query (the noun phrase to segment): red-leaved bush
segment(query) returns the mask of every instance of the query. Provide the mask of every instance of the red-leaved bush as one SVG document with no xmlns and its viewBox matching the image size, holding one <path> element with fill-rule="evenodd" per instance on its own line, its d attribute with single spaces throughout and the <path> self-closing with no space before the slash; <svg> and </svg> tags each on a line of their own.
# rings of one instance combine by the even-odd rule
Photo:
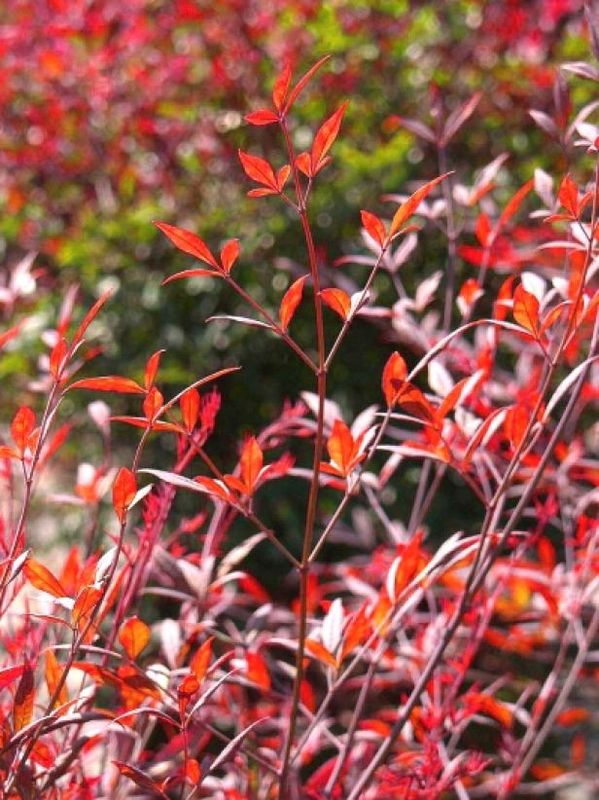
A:
<svg viewBox="0 0 599 800">
<path fill-rule="evenodd" d="M 244 244 L 233 238 L 217 249 L 192 232 L 161 221 L 155 224 L 182 255 L 183 271 L 164 276 L 164 284 L 200 277 L 222 282 L 247 303 L 248 317 L 227 317 L 287 346 L 305 373 L 305 395 L 286 404 L 268 426 L 245 437 L 225 462 L 211 453 L 222 395 L 231 382 L 244 380 L 241 366 L 202 376 L 167 399 L 159 387 L 168 353 L 153 352 L 140 379 L 125 375 L 82 376 L 94 355 L 93 324 L 111 298 L 108 291 L 81 316 L 70 292 L 55 327 L 43 337 L 48 350 L 37 385 L 46 402 L 17 406 L 0 444 L 0 608 L 3 655 L 0 670 L 0 795 L 4 798 L 215 798 L 219 800 L 359 800 L 507 797 L 593 780 L 584 738 L 592 712 L 571 698 L 596 682 L 596 636 L 599 623 L 597 405 L 599 216 L 599 129 L 587 121 L 588 107 L 575 118 L 532 113 L 539 126 L 561 142 L 565 164 L 554 177 L 540 169 L 499 207 L 494 184 L 506 156 L 491 161 L 468 186 L 448 162 L 447 145 L 477 109 L 478 95 L 445 115 L 441 103 L 434 110 L 435 128 L 413 119 L 400 122 L 436 147 L 439 175 L 361 216 L 363 252 L 341 259 L 337 275 L 357 264 L 368 270 L 357 292 L 323 283 L 309 206 L 333 156 L 347 104 L 329 110 L 305 152 L 296 152 L 292 134 L 294 108 L 327 68 L 325 57 L 299 78 L 287 67 L 276 76 L 270 106 L 248 110 L 258 149 L 263 127 L 277 128 L 287 153 L 286 163 L 272 164 L 254 152 L 238 152 L 251 198 L 284 204 L 304 233 L 306 267 L 272 309 L 248 293 L 236 278 Z M 370 406 L 350 420 L 330 395 L 339 359 L 360 370 L 343 343 L 357 316 L 388 326 L 399 346 L 390 349 Z M 75 435 L 61 412 L 85 392 L 104 445 L 105 460 L 96 467 L 82 461 L 72 495 L 50 498 L 45 476 L 58 449 Z M 31 508 L 51 499 L 83 508 L 87 523 L 62 564 L 50 564 L 30 546 Z M 427 514 L 449 477 L 471 505 L 479 526 L 471 532 L 449 530 L 441 543 L 427 540 Z M 439 228 L 448 240 L 445 269 L 427 273 L 412 292 L 401 282 L 401 268 L 411 257 L 421 229 Z M 264 521 L 271 483 L 284 480 L 289 492 L 306 493 L 303 531 L 272 530 Z M 249 567 L 256 548 L 278 551 L 282 591 L 272 597 Z M 387 492 L 408 493 L 403 467 L 418 469 L 417 487 L 406 519 L 391 519 L 385 507 Z M 139 429 L 138 446 L 126 466 L 110 437 L 124 425 Z M 0 346 L 9 351 L 23 326 L 17 292 Z M 298 308 L 313 315 L 313 341 L 300 343 L 293 335 Z M 151 437 L 173 440 L 160 463 L 147 461 L 146 444 Z M 129 394 L 130 415 L 113 416 L 100 397 Z M 391 305 L 378 305 L 374 289 L 382 277 L 396 294 Z M 576 62 L 564 69 L 597 82 L 597 67 Z M 544 747 L 561 728 L 572 730 L 566 750 Z M 232 547 L 227 534 L 241 518 L 248 536 Z M 185 495 L 193 516 L 181 516 L 175 496 Z M 575 143 L 591 157 L 569 162 Z M 561 74 L 557 94 L 568 92 Z"/>
</svg>

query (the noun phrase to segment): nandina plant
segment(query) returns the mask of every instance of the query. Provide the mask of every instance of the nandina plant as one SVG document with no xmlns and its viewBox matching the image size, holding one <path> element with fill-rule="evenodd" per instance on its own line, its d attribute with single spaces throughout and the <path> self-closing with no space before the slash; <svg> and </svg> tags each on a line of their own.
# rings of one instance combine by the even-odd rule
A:
<svg viewBox="0 0 599 800">
<path fill-rule="evenodd" d="M 467 186 L 460 165 L 449 164 L 449 144 L 476 109 L 478 95 L 446 114 L 440 95 L 434 95 L 433 126 L 411 119 L 402 121 L 434 145 L 439 171 L 411 193 L 391 197 L 392 213 L 362 211 L 363 251 L 338 262 L 338 284 L 325 282 L 310 214 L 311 200 L 331 161 L 348 104 L 330 110 L 305 152 L 295 152 L 292 113 L 328 62 L 324 57 L 297 80 L 287 66 L 275 78 L 271 106 L 249 111 L 248 125 L 277 127 L 286 151 L 286 163 L 276 165 L 251 152 L 238 153 L 255 202 L 283 202 L 304 232 L 305 266 L 272 310 L 245 290 L 235 275 L 244 248 L 235 238 L 216 249 L 193 232 L 163 221 L 157 227 L 192 263 L 163 283 L 201 278 L 222 282 L 247 303 L 248 316 L 226 318 L 286 346 L 304 371 L 306 392 L 261 430 L 245 435 L 224 464 L 211 453 L 226 384 L 243 380 L 242 364 L 201 377 L 165 399 L 159 373 L 168 353 L 153 351 L 140 378 L 118 375 L 79 377 L 94 354 L 92 325 L 111 296 L 106 291 L 78 322 L 74 293 L 65 298 L 56 328 L 43 337 L 49 349 L 38 384 L 46 403 L 16 406 L 0 448 L 2 471 L 0 609 L 5 656 L 0 670 L 2 798 L 156 797 L 175 798 L 354 800 L 372 798 L 513 797 L 583 780 L 586 768 L 585 731 L 591 712 L 572 698 L 577 683 L 596 680 L 590 658 L 598 629 L 596 428 L 591 412 L 596 403 L 599 205 L 597 130 L 580 116 L 552 121 L 568 156 L 577 135 L 595 163 L 594 173 L 575 163 L 555 181 L 541 170 L 499 205 L 494 184 L 505 158 L 495 159 Z M 72 430 L 60 422 L 65 400 L 87 393 L 95 398 L 88 409 L 104 443 L 102 464 L 81 463 L 73 493 L 52 498 L 79 508 L 84 522 L 79 540 L 59 566 L 32 549 L 36 501 L 46 502 L 44 476 Z M 343 344 L 357 317 L 388 325 L 385 365 L 369 406 L 350 418 L 335 401 L 335 367 L 341 359 L 360 369 Z M 447 240 L 446 270 L 424 275 L 410 291 L 402 279 L 423 225 L 439 227 Z M 265 523 L 270 483 L 280 481 L 306 497 L 301 541 Z M 430 538 L 427 519 L 435 502 L 451 503 L 456 490 L 469 499 L 477 525 L 472 531 L 446 530 L 440 542 Z M 270 594 L 251 570 L 262 547 L 277 551 L 286 590 Z M 110 436 L 124 425 L 139 429 L 139 445 L 126 465 Z M 311 316 L 313 339 L 305 344 L 294 336 L 294 317 L 300 308 Z M 148 462 L 146 445 L 152 436 L 175 441 L 160 463 Z M 568 753 L 557 759 L 550 738 L 563 727 L 575 730 Z M 408 516 L 395 518 L 388 493 L 413 493 Z M 114 416 L 100 397 L 129 396 L 132 414 Z M 16 318 L 0 336 L 3 350 L 20 337 L 23 323 Z M 395 295 L 387 306 L 376 304 L 382 282 Z M 595 67 L 576 64 L 569 69 L 596 81 Z M 193 516 L 180 515 L 177 493 L 193 504 Z M 230 534 L 241 522 L 245 539 L 231 547 Z M 347 291 L 354 266 L 361 282 L 353 293 Z M 419 470 L 415 492 L 406 470 Z M 533 224 L 526 223 L 525 207 L 535 207 Z"/>
</svg>

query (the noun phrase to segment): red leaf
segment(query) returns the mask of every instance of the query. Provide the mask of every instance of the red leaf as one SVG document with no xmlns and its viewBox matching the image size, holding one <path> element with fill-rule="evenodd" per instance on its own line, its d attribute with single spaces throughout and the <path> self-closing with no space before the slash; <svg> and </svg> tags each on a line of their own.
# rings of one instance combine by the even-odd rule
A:
<svg viewBox="0 0 599 800">
<path fill-rule="evenodd" d="M 144 378 L 144 383 L 146 391 L 147 391 L 153 386 L 159 366 L 161 356 L 164 350 L 159 350 L 149 357 L 145 365 Z"/>
<path fill-rule="evenodd" d="M 271 678 L 266 664 L 263 658 L 259 653 L 249 651 L 246 653 L 247 673 L 247 678 L 266 692 L 270 690 L 271 684 Z"/>
<path fill-rule="evenodd" d="M 263 453 L 255 437 L 249 437 L 244 443 L 241 454 L 240 463 L 241 477 L 246 488 L 248 494 L 252 493 L 261 470 L 263 466 Z"/>
<path fill-rule="evenodd" d="M 498 227 L 503 227 L 515 214 L 525 198 L 533 188 L 534 184 L 534 180 L 530 179 L 514 194 L 505 207 L 498 221 Z"/>
<path fill-rule="evenodd" d="M 247 176 L 256 182 L 265 186 L 274 193 L 278 193 L 279 189 L 273 169 L 267 161 L 259 157 L 251 155 L 239 149 L 238 153 L 242 166 Z"/>
<path fill-rule="evenodd" d="M 26 663 L 24 666 L 20 681 L 15 694 L 13 710 L 14 731 L 20 730 L 31 722 L 33 716 L 34 694 L 35 696 L 34 674 L 30 664 Z"/>
<path fill-rule="evenodd" d="M 407 367 L 404 360 L 396 350 L 389 358 L 385 365 L 382 376 L 382 389 L 388 406 L 393 407 L 396 403 L 398 394 L 402 387 L 407 377 Z"/>
<path fill-rule="evenodd" d="M 74 389 L 83 389 L 95 391 L 112 392 L 123 394 L 145 394 L 145 390 L 141 386 L 131 379 L 118 376 L 103 376 L 101 377 L 85 379 L 76 381 L 69 386 L 69 390 Z"/>
<path fill-rule="evenodd" d="M 222 277 L 220 273 L 207 269 L 199 268 L 197 269 L 190 269 L 179 272 L 168 277 L 163 280 L 161 285 L 166 285 L 174 281 L 184 279 L 196 277 Z"/>
<path fill-rule="evenodd" d="M 563 179 L 558 190 L 558 199 L 561 204 L 572 217 L 577 218 L 579 212 L 578 189 L 576 184 L 568 173 Z"/>
<path fill-rule="evenodd" d="M 399 597 L 401 593 L 409 584 L 417 573 L 420 561 L 420 550 L 424 533 L 420 532 L 413 536 L 409 543 L 405 547 L 400 557 L 394 577 L 394 598 Z"/>
<path fill-rule="evenodd" d="M 475 234 L 482 247 L 486 247 L 488 243 L 491 232 L 491 225 L 488 216 L 482 211 L 477 218 L 475 226 Z"/>
<path fill-rule="evenodd" d="M 68 350 L 68 346 L 66 340 L 61 337 L 53 348 L 51 352 L 49 366 L 51 375 L 57 380 L 65 365 L 65 360 Z"/>
<path fill-rule="evenodd" d="M 238 258 L 240 250 L 239 244 L 239 240 L 234 239 L 227 242 L 222 249 L 220 254 L 221 262 L 224 272 L 228 275 L 230 272 L 232 267 Z"/>
<path fill-rule="evenodd" d="M 135 497 L 137 490 L 137 485 L 136 478 L 133 472 L 127 468 L 121 468 L 118 473 L 114 482 L 112 496 L 114 509 L 121 524 L 125 523 L 128 507 Z"/>
<path fill-rule="evenodd" d="M 100 297 L 87 313 L 75 332 L 73 339 L 73 347 L 77 345 L 82 339 L 87 329 L 108 299 L 112 296 L 114 290 L 110 289 L 103 293 Z"/>
<path fill-rule="evenodd" d="M 185 229 L 180 228 L 160 222 L 153 223 L 166 235 L 177 248 L 188 254 L 193 256 L 215 268 L 218 269 L 218 263 L 203 240 L 195 234 Z"/>
<path fill-rule="evenodd" d="M 24 670 L 24 665 L 19 665 L 0 669 L 0 690 L 11 684 L 15 680 L 21 676 Z"/>
<path fill-rule="evenodd" d="M 448 172 L 430 181 L 413 193 L 399 208 L 396 212 L 392 220 L 387 240 L 388 243 L 400 230 L 404 224 L 417 210 L 421 202 L 425 199 L 435 186 L 448 177 L 452 173 Z"/>
<path fill-rule="evenodd" d="M 382 248 L 385 246 L 386 234 L 385 227 L 381 219 L 377 216 L 365 210 L 361 210 L 361 219 L 363 227 L 365 228 L 367 232 L 377 243 Z"/>
<path fill-rule="evenodd" d="M 351 301 L 347 293 L 340 289 L 331 288 L 321 290 L 320 295 L 323 302 L 340 316 L 344 321 L 347 320 L 351 307 Z"/>
<path fill-rule="evenodd" d="M 124 622 L 119 631 L 118 637 L 120 642 L 128 656 L 132 661 L 136 660 L 138 655 L 142 652 L 149 642 L 151 637 L 150 629 L 147 624 L 140 620 L 137 616 L 133 616 Z"/>
<path fill-rule="evenodd" d="M 184 425 L 188 433 L 192 432 L 197 422 L 200 409 L 200 395 L 197 389 L 193 388 L 184 392 L 179 401 L 182 416 Z"/>
<path fill-rule="evenodd" d="M 17 336 L 20 331 L 22 323 L 18 323 L 18 324 L 0 334 L 0 350 L 10 341 Z"/>
<path fill-rule="evenodd" d="M 514 291 L 513 304 L 513 315 L 516 322 L 538 338 L 539 322 L 539 302 L 536 297 L 525 289 L 522 284 L 519 284 Z"/>
<path fill-rule="evenodd" d="M 128 778 L 145 791 L 155 792 L 163 798 L 168 797 L 161 789 L 158 783 L 157 783 L 136 767 L 121 761 L 113 760 L 112 762 L 117 768 L 122 775 Z"/>
<path fill-rule="evenodd" d="M 200 685 L 206 675 L 209 667 L 212 656 L 212 645 L 214 637 L 210 637 L 198 649 L 191 660 L 190 668 Z"/>
<path fill-rule="evenodd" d="M 27 448 L 29 439 L 35 427 L 36 420 L 35 415 L 31 408 L 25 406 L 21 406 L 14 415 L 10 428 L 11 432 L 11 436 L 21 456 Z"/>
<path fill-rule="evenodd" d="M 298 97 L 305 87 L 320 68 L 331 56 L 326 55 L 313 65 L 300 79 L 290 93 L 284 108 L 283 110 L 283 114 L 287 114 Z"/>
<path fill-rule="evenodd" d="M 291 81 L 291 67 L 288 62 L 277 77 L 274 84 L 272 94 L 273 104 L 277 111 L 281 112 Z"/>
<path fill-rule="evenodd" d="M 427 421 L 427 422 L 436 423 L 436 414 L 434 409 L 421 391 L 415 386 L 409 383 L 404 383 L 397 397 L 397 401 L 407 412 Z"/>
<path fill-rule="evenodd" d="M 324 122 L 316 134 L 314 140 L 311 151 L 311 156 L 313 173 L 316 174 L 324 165 L 324 159 L 338 135 L 341 123 L 348 104 L 344 102 L 335 113 Z"/>
<path fill-rule="evenodd" d="M 153 421 L 156 415 L 163 406 L 164 404 L 164 398 L 160 391 L 156 387 L 152 387 L 145 398 L 143 404 L 143 410 L 147 420 Z"/>
<path fill-rule="evenodd" d="M 279 313 L 280 325 L 282 330 L 286 332 L 298 306 L 301 301 L 305 282 L 308 276 L 306 275 L 296 280 L 289 288 L 284 295 L 280 304 Z"/>
<path fill-rule="evenodd" d="M 61 584 L 49 570 L 41 563 L 33 559 L 27 559 L 23 568 L 23 573 L 32 586 L 55 597 L 60 598 L 68 596 L 68 594 Z"/>
<path fill-rule="evenodd" d="M 259 126 L 264 126 L 278 122 L 279 118 L 276 114 L 268 109 L 259 109 L 244 116 L 245 121 L 252 125 Z"/>
</svg>

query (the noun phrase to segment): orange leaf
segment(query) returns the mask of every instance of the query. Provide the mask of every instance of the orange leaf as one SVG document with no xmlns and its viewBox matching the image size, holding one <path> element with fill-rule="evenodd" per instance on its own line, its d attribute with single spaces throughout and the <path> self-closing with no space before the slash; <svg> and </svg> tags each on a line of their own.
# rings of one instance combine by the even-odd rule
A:
<svg viewBox="0 0 599 800">
<path fill-rule="evenodd" d="M 344 476 L 348 475 L 353 465 L 353 459 L 355 447 L 354 439 L 348 426 L 341 420 L 337 419 L 334 423 L 332 433 L 327 442 L 327 448 L 331 461 L 339 470 Z"/>
<path fill-rule="evenodd" d="M 91 618 L 95 611 L 102 596 L 102 591 L 93 585 L 83 586 L 77 597 L 71 613 L 71 619 L 72 623 L 79 631 L 83 630 Z"/>
<path fill-rule="evenodd" d="M 133 616 L 124 622 L 119 631 L 118 638 L 129 658 L 134 661 L 147 645 L 151 637 L 150 629 L 147 624 L 140 620 L 137 616 Z"/>
<path fill-rule="evenodd" d="M 125 776 L 147 792 L 157 793 L 162 798 L 168 797 L 160 788 L 157 783 L 135 766 L 116 760 L 111 761 L 117 768 L 121 775 Z"/>
<path fill-rule="evenodd" d="M 191 388 L 183 393 L 179 401 L 182 416 L 185 428 L 190 434 L 193 431 L 198 419 L 200 407 L 200 395 L 196 388 Z"/>
<path fill-rule="evenodd" d="M 507 728 L 511 727 L 513 720 L 513 715 L 510 709 L 504 704 L 498 701 L 494 698 L 488 695 L 482 694 L 476 695 L 476 703 L 480 710 L 500 723 L 503 727 Z"/>
<path fill-rule="evenodd" d="M 200 684 L 202 682 L 208 670 L 212 656 L 212 645 L 214 637 L 209 637 L 199 648 L 191 659 L 190 668 Z"/>
<path fill-rule="evenodd" d="M 218 269 L 218 263 L 203 240 L 195 234 L 185 229 L 180 228 L 160 222 L 153 223 L 163 232 L 178 249 Z"/>
<path fill-rule="evenodd" d="M 391 240 L 400 230 L 404 224 L 416 211 L 421 202 L 426 198 L 433 188 L 446 178 L 453 173 L 449 172 L 438 177 L 427 183 L 411 195 L 399 208 L 396 212 L 392 220 L 389 233 L 387 238 L 387 242 Z"/>
<path fill-rule="evenodd" d="M 315 175 L 324 164 L 325 157 L 328 152 L 337 138 L 342 120 L 348 104 L 346 101 L 322 125 L 315 136 L 311 151 L 312 168 Z"/>
<path fill-rule="evenodd" d="M 49 696 L 52 697 L 58 685 L 62 675 L 62 670 L 57 660 L 53 650 L 48 649 L 45 654 L 45 679 L 48 690 Z M 56 704 L 63 705 L 68 702 L 68 696 L 65 685 L 63 685 L 56 700 Z"/>
<path fill-rule="evenodd" d="M 29 438 L 34 429 L 36 420 L 35 415 L 31 408 L 23 406 L 18 409 L 13 418 L 10 429 L 12 438 L 21 456 L 27 448 Z"/>
<path fill-rule="evenodd" d="M 271 684 L 271 680 L 268 668 L 263 658 L 259 653 L 249 651 L 246 653 L 247 673 L 247 678 L 266 692 L 270 690 Z"/>
<path fill-rule="evenodd" d="M 145 390 L 133 380 L 127 378 L 116 376 L 102 376 L 102 377 L 83 379 L 75 382 L 68 386 L 69 390 L 74 389 L 85 389 L 95 391 L 113 392 L 124 394 L 144 394 Z"/>
<path fill-rule="evenodd" d="M 128 507 L 133 500 L 137 491 L 137 485 L 136 478 L 133 472 L 127 468 L 121 468 L 118 473 L 114 482 L 112 496 L 114 509 L 121 524 L 125 523 Z"/>
<path fill-rule="evenodd" d="M 274 193 L 278 193 L 279 189 L 273 169 L 267 161 L 261 158 L 239 150 L 238 153 L 242 166 L 247 176 L 256 182 L 265 186 Z"/>
<path fill-rule="evenodd" d="M 33 710 L 35 690 L 34 679 L 34 673 L 29 663 L 25 663 L 20 681 L 15 694 L 13 712 L 14 730 L 18 731 L 30 723 L 33 716 Z"/>
<path fill-rule="evenodd" d="M 384 247 L 386 239 L 386 234 L 385 227 L 381 219 L 377 216 L 365 210 L 361 210 L 361 219 L 363 227 L 365 228 L 367 232 L 377 243 L 382 248 Z"/>
<path fill-rule="evenodd" d="M 340 289 L 331 288 L 321 290 L 320 295 L 323 302 L 340 316 L 345 321 L 348 317 L 351 307 L 351 301 L 347 293 Z"/>
<path fill-rule="evenodd" d="M 306 639 L 305 645 L 306 651 L 320 662 L 337 669 L 337 662 L 334 656 L 320 643 L 311 639 Z"/>
<path fill-rule="evenodd" d="M 23 573 L 32 586 L 55 597 L 66 597 L 67 593 L 61 584 L 49 570 L 41 563 L 32 559 L 27 559 L 23 568 Z"/>
<path fill-rule="evenodd" d="M 240 250 L 239 244 L 239 240 L 234 239 L 227 242 L 223 247 L 220 254 L 222 268 L 227 275 L 229 274 L 235 262 L 238 258 Z"/>
<path fill-rule="evenodd" d="M 285 293 L 280 304 L 279 313 L 280 325 L 283 331 L 286 332 L 298 306 L 301 301 L 305 282 L 308 276 L 304 275 L 292 283 L 288 290 Z"/>
<path fill-rule="evenodd" d="M 522 284 L 519 284 L 514 291 L 513 302 L 513 315 L 516 322 L 538 338 L 539 318 L 539 302 L 536 297 L 525 289 Z"/>
<path fill-rule="evenodd" d="M 407 367 L 404 360 L 397 351 L 394 351 L 387 361 L 384 368 L 382 376 L 382 389 L 388 406 L 393 407 L 397 400 L 398 394 L 402 387 L 407 377 Z"/>
<path fill-rule="evenodd" d="M 561 712 L 556 718 L 556 723 L 563 726 L 573 726 L 587 721 L 590 717 L 590 713 L 588 709 L 580 708 L 570 708 Z"/>
<path fill-rule="evenodd" d="M 241 476 L 246 488 L 248 494 L 251 494 L 263 465 L 263 453 L 255 437 L 249 437 L 243 444 L 240 461 Z"/>
</svg>

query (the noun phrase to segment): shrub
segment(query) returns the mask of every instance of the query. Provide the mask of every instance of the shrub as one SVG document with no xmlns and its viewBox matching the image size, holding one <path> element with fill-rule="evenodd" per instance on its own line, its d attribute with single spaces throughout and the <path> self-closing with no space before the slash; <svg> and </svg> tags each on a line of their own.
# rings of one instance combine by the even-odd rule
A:
<svg viewBox="0 0 599 800">
<path fill-rule="evenodd" d="M 393 213 L 362 211 L 363 250 L 340 260 L 336 281 L 325 286 L 310 211 L 342 126 L 346 103 L 330 110 L 304 153 L 294 149 L 293 114 L 316 75 L 326 69 L 326 56 L 296 81 L 287 67 L 275 79 L 270 106 L 251 110 L 245 120 L 257 129 L 278 128 L 287 156 L 275 165 L 251 151 L 238 151 L 255 202 L 282 202 L 303 232 L 307 266 L 285 291 L 275 312 L 249 293 L 236 277 L 244 253 L 235 238 L 215 249 L 193 232 L 161 221 L 156 225 L 173 245 L 197 263 L 163 280 L 220 282 L 246 304 L 248 316 L 226 318 L 271 339 L 274 362 L 285 347 L 304 371 L 306 389 L 261 430 L 245 433 L 237 453 L 213 456 L 221 397 L 235 383 L 256 394 L 238 366 L 226 366 L 165 398 L 159 387 L 168 355 L 158 350 L 148 357 L 143 375 L 79 377 L 95 354 L 92 328 L 111 296 L 106 291 L 79 321 L 74 292 L 67 295 L 56 327 L 43 336 L 48 350 L 37 385 L 46 401 L 18 406 L 0 449 L 3 485 L 0 603 L 6 657 L 0 676 L 3 721 L 0 762 L 4 797 L 162 797 L 364 799 L 368 798 L 507 797 L 583 780 L 586 766 L 584 692 L 596 691 L 590 654 L 597 631 L 596 425 L 591 414 L 596 403 L 598 178 L 586 176 L 587 160 L 568 166 L 557 182 L 540 169 L 501 205 L 494 196 L 502 155 L 481 170 L 473 185 L 464 185 L 448 161 L 447 145 L 477 109 L 478 94 L 448 113 L 433 96 L 434 130 L 412 120 L 402 121 L 434 145 L 442 173 L 404 195 L 392 195 Z M 53 495 L 51 464 L 73 430 L 60 417 L 79 393 L 125 398 L 135 412 L 116 415 L 98 398 L 88 408 L 103 443 L 103 458 L 93 466 L 82 459 L 72 495 Z M 386 346 L 370 405 L 352 418 L 334 399 L 336 365 L 361 371 L 345 339 L 358 318 L 387 327 L 400 347 Z M 59 565 L 31 551 L 32 524 L 42 533 L 50 500 L 79 508 L 77 540 Z M 566 155 L 578 136 L 594 163 L 598 130 L 584 120 L 590 108 L 570 122 L 565 81 L 557 77 L 557 119 L 536 114 L 540 126 L 559 138 Z M 401 274 L 418 241 L 416 221 L 446 238 L 446 268 L 405 285 Z M 437 503 L 453 501 L 471 506 L 472 529 L 427 537 L 427 519 Z M 277 487 L 303 497 L 303 530 L 288 530 L 276 507 Z M 138 444 L 126 467 L 110 436 L 124 424 L 139 430 Z M 20 283 L 10 301 L 16 316 L 0 339 L 7 351 L 24 327 L 18 317 Z M 568 753 L 556 752 L 551 739 L 560 728 L 576 729 Z M 294 336 L 294 318 L 301 313 L 311 321 L 311 341 Z M 147 442 L 164 441 L 161 458 L 146 465 Z M 568 70 L 596 81 L 595 66 L 577 63 Z M 395 519 L 389 508 L 398 494 L 405 512 Z M 532 224 L 525 223 L 525 207 L 535 204 Z"/>
</svg>

